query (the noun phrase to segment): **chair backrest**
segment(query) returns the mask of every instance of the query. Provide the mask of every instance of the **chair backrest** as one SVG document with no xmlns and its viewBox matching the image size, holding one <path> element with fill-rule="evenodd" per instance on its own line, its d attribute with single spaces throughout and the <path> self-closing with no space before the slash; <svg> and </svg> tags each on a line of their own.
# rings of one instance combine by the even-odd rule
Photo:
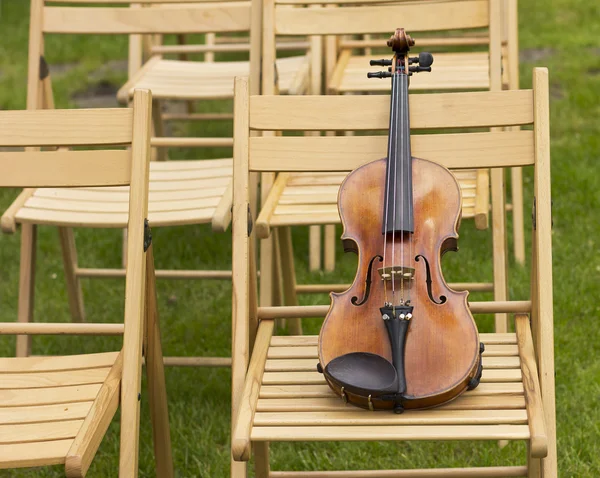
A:
<svg viewBox="0 0 600 478">
<path fill-rule="evenodd" d="M 127 248 L 125 326 L 124 349 L 136 346 L 136 331 L 142 329 L 143 305 L 139 300 L 143 296 L 145 277 L 143 240 L 144 236 L 144 223 L 148 210 L 148 193 L 151 105 L 150 91 L 138 90 L 134 93 L 133 108 L 72 110 L 0 111 L 0 147 L 24 147 L 24 151 L 0 151 L 0 187 L 55 187 L 130 186 Z M 78 146 L 77 150 L 55 149 L 59 146 Z M 40 147 L 51 147 L 51 151 L 42 151 Z M 95 147 L 90 150 L 81 150 L 84 146 Z M 114 145 L 122 146 L 122 149 L 114 149 Z M 113 148 L 97 149 L 111 145 Z"/>
<path fill-rule="evenodd" d="M 500 15 L 500 0 L 429 0 L 383 3 L 379 0 L 361 0 L 359 5 L 340 0 L 330 0 L 320 8 L 296 8 L 300 5 L 319 3 L 311 0 L 264 0 L 263 6 L 263 93 L 269 94 L 274 91 L 275 74 L 273 64 L 275 39 L 277 35 L 320 35 L 324 36 L 366 34 L 392 34 L 396 28 L 402 27 L 411 34 L 457 30 L 465 31 L 487 29 L 490 60 L 490 71 L 491 89 L 496 90 L 501 88 L 501 43 L 502 29 Z"/>
<path fill-rule="evenodd" d="M 111 35 L 121 34 L 130 35 L 134 38 L 130 47 L 130 55 L 142 54 L 137 44 L 140 35 L 221 32 L 250 32 L 251 36 L 250 58 L 252 63 L 254 58 L 260 58 L 260 35 L 253 35 L 251 27 L 253 21 L 250 0 L 235 1 L 161 0 L 138 0 L 134 1 L 116 0 L 68 0 L 64 2 L 56 0 L 31 0 L 30 24 L 27 109 L 37 109 L 39 98 L 37 80 L 40 76 L 40 58 L 44 53 L 44 45 L 43 38 L 45 34 L 88 34 Z M 137 8 L 145 6 L 159 6 L 162 8 Z M 258 78 L 258 67 L 254 75 Z"/>
</svg>

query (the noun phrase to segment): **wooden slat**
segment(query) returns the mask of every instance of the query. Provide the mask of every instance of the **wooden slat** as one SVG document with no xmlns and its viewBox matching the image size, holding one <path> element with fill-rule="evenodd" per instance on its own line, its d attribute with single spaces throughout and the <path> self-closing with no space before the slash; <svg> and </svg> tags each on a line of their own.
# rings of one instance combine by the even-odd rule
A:
<svg viewBox="0 0 600 478">
<path fill-rule="evenodd" d="M 59 199 L 31 197 L 26 203 L 24 207 L 42 210 L 53 211 L 76 212 L 105 213 L 128 213 L 128 202 L 100 202 L 84 201 L 86 202 Z M 215 208 L 218 204 L 220 200 L 220 196 L 191 199 L 154 202 L 149 204 L 149 213 L 158 212 L 177 211 L 195 209 Z"/>
<path fill-rule="evenodd" d="M 254 427 L 271 426 L 339 426 L 343 427 L 358 425 L 366 426 L 419 425 L 484 425 L 507 424 L 527 424 L 527 410 L 435 410 L 415 411 L 409 410 L 402 414 L 390 414 L 389 412 L 367 413 L 364 410 L 349 408 L 347 410 L 330 412 L 315 412 L 317 411 L 292 413 L 278 412 L 257 412 L 254 418 Z"/>
<path fill-rule="evenodd" d="M 489 24 L 488 9 L 488 2 L 484 0 L 467 0 L 452 2 L 431 2 L 415 4 L 407 3 L 388 6 L 344 7 L 343 13 L 335 8 L 309 9 L 280 6 L 275 8 L 275 33 L 286 35 L 335 35 L 392 32 L 397 28 L 398 18 L 402 18 L 402 24 L 407 32 L 436 31 L 485 27 Z"/>
<path fill-rule="evenodd" d="M 101 385 L 99 382 L 95 384 L 51 387 L 44 388 L 40 393 L 34 392 L 30 389 L 4 390 L 0 389 L 0 403 L 5 407 L 31 406 L 72 403 L 93 400 L 97 395 Z"/>
<path fill-rule="evenodd" d="M 60 146 L 116 144 L 126 144 L 132 141 L 132 110 L 128 108 L 104 108 L 102 109 L 51 110 L 21 111 L 0 111 L 0 146 L 22 147 L 29 146 Z"/>
<path fill-rule="evenodd" d="M 251 434 L 252 441 L 368 441 L 375 440 L 379 441 L 396 440 L 529 440 L 529 430 L 527 425 L 500 425 L 428 426 L 411 426 L 397 425 L 395 426 L 349 426 L 345 427 L 333 426 L 321 426 L 315 427 L 307 426 L 285 427 L 254 427 Z"/>
<path fill-rule="evenodd" d="M 328 385 L 322 385 L 263 385 L 260 392 L 260 398 L 288 398 L 292 397 L 307 398 L 326 398 L 334 395 Z M 506 395 L 523 394 L 523 387 L 522 383 L 514 383 L 484 383 L 467 393 L 472 396 L 493 395 Z"/>
<path fill-rule="evenodd" d="M 254 171 L 268 172 L 319 171 L 351 171 L 364 164 L 385 157 L 387 149 L 387 136 L 349 136 L 339 137 L 329 136 L 317 137 L 313 136 L 293 137 L 263 136 L 250 138 L 250 169 Z M 413 156 L 437 162 L 448 168 L 463 169 L 471 169 L 475 166 L 484 168 L 522 166 L 533 164 L 533 131 L 510 131 L 504 132 L 416 135 L 411 135 L 411 147 Z"/>
<path fill-rule="evenodd" d="M 0 381 L 3 374 L 10 373 L 57 371 L 98 368 L 104 368 L 112 366 L 119 352 L 109 352 L 107 353 L 91 354 L 51 357 L 0 358 Z"/>
<path fill-rule="evenodd" d="M 71 439 L 58 440 L 41 442 L 14 444 L 5 444 L 0 447 L 0 469 L 19 467 L 33 467 L 37 466 L 63 464 L 65 460 L 66 455 L 73 440 Z"/>
<path fill-rule="evenodd" d="M 0 169 L 3 173 L 0 177 L 0 187 L 44 187 L 107 186 L 129 185 L 131 173 L 131 156 L 129 151 L 121 150 L 112 151 L 65 151 L 43 152 L 0 152 Z"/>
<path fill-rule="evenodd" d="M 305 411 L 333 411 L 346 410 L 351 406 L 344 404 L 340 397 L 334 396 L 332 393 L 329 397 L 323 398 L 263 398 L 259 399 L 257 407 L 257 412 L 291 412 L 293 413 Z M 525 400 L 523 395 L 473 396 L 469 394 L 463 394 L 455 400 L 438 408 L 446 410 L 470 410 L 477 409 L 482 410 L 511 409 L 525 409 Z"/>
<path fill-rule="evenodd" d="M 299 371 L 265 372 L 262 383 L 266 385 L 297 384 L 321 384 L 325 382 L 324 375 L 318 372 L 314 366 L 312 371 Z M 521 370 L 517 368 L 504 368 L 502 369 L 484 369 L 481 381 L 482 383 L 493 382 L 517 382 L 522 380 Z"/>
<path fill-rule="evenodd" d="M 269 478 L 492 478 L 527 477 L 528 471 L 526 466 L 499 466 L 497 467 L 442 468 L 423 469 L 383 470 L 355 470 L 333 471 L 270 471 Z"/>
<path fill-rule="evenodd" d="M 192 6 L 155 9 L 136 9 L 124 8 L 48 7 L 44 9 L 43 24 L 43 31 L 48 33 L 95 34 L 126 34 L 226 32 L 248 31 L 250 27 L 250 2 L 232 2 L 227 4 L 220 3 L 216 5 L 205 4 Z"/>
<path fill-rule="evenodd" d="M 260 96 L 251 96 L 250 105 L 250 125 L 252 129 L 263 130 L 389 130 L 389 95 L 323 96 Z M 410 125 L 414 129 L 455 128 L 502 126 L 531 124 L 533 120 L 533 90 L 514 90 L 510 91 L 426 94 L 411 94 Z M 294 111 L 293 115 L 284 113 Z M 356 111 L 362 112 L 357 116 Z"/>
<path fill-rule="evenodd" d="M 294 336 L 280 336 L 276 335 L 271 338 L 270 347 L 307 346 L 311 345 L 314 346 L 318 345 L 318 335 Z M 487 350 L 488 344 L 506 344 L 517 345 L 516 333 L 479 333 L 480 341 L 484 343 Z"/>
<path fill-rule="evenodd" d="M 67 404 L 49 405 L 29 407 L 14 407 L 4 408 L 0 407 L 0 425 L 31 423 L 51 422 L 78 419 L 84 419 L 88 413 L 93 402 L 88 401 L 80 402 Z"/>
<path fill-rule="evenodd" d="M 69 421 L 42 423 L 0 425 L 0 445 L 15 443 L 21 443 L 68 439 L 69 438 L 74 438 L 84 420 L 67 420 Z"/>
<path fill-rule="evenodd" d="M 2 374 L 0 382 L 0 390 L 27 389 L 43 389 L 49 387 L 57 387 L 88 384 L 95 384 L 103 382 L 111 368 L 95 368 L 93 369 L 74 370 L 53 372 L 21 373 L 10 373 Z M 30 393 L 36 393 L 31 390 Z"/>
</svg>

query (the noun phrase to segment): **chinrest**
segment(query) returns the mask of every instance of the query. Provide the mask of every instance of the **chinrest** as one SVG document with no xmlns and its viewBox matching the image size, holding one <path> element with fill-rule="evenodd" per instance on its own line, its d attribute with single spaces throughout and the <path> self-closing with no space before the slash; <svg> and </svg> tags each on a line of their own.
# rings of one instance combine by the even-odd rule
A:
<svg viewBox="0 0 600 478">
<path fill-rule="evenodd" d="M 370 396 L 376 398 L 382 395 L 396 394 L 398 390 L 398 374 L 393 364 L 381 356 L 372 353 L 362 352 L 352 352 L 332 359 L 323 370 L 325 377 L 348 393 L 366 397 Z"/>
</svg>

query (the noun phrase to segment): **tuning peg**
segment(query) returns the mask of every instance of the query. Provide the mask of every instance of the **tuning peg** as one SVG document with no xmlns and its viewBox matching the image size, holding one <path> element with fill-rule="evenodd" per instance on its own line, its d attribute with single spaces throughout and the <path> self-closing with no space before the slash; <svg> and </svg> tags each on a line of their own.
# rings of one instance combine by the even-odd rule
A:
<svg viewBox="0 0 600 478">
<path fill-rule="evenodd" d="M 392 65 L 392 60 L 386 59 L 383 59 L 379 60 L 371 60 L 370 63 L 371 66 L 388 66 Z"/>
<path fill-rule="evenodd" d="M 412 67 L 409 67 L 409 72 L 413 73 L 424 72 L 431 72 L 431 67 L 427 67 L 416 66 Z"/>
<path fill-rule="evenodd" d="M 387 72 L 383 71 L 381 72 L 371 72 L 367 73 L 367 77 L 370 78 L 378 78 L 382 79 L 383 78 L 387 78 L 392 76 L 392 74 L 391 72 Z"/>
<path fill-rule="evenodd" d="M 409 58 L 409 64 L 413 64 L 417 63 L 422 67 L 428 67 L 432 65 L 433 61 L 433 57 L 431 53 L 425 52 L 421 52 L 418 57 L 415 57 Z"/>
<path fill-rule="evenodd" d="M 418 60 L 419 66 L 424 67 L 430 67 L 433 63 L 434 60 L 432 54 L 428 52 L 420 52 L 419 55 Z"/>
</svg>

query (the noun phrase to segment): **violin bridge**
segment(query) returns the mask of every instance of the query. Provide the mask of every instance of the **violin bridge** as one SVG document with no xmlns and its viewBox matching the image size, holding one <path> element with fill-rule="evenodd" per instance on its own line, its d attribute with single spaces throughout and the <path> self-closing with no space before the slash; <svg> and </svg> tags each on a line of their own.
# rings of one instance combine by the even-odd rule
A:
<svg viewBox="0 0 600 478">
<path fill-rule="evenodd" d="M 388 267 L 379 268 L 378 271 L 380 276 L 383 281 L 398 281 L 402 279 L 406 281 L 414 280 L 415 270 L 414 268 L 399 266 L 390 266 Z"/>
</svg>

